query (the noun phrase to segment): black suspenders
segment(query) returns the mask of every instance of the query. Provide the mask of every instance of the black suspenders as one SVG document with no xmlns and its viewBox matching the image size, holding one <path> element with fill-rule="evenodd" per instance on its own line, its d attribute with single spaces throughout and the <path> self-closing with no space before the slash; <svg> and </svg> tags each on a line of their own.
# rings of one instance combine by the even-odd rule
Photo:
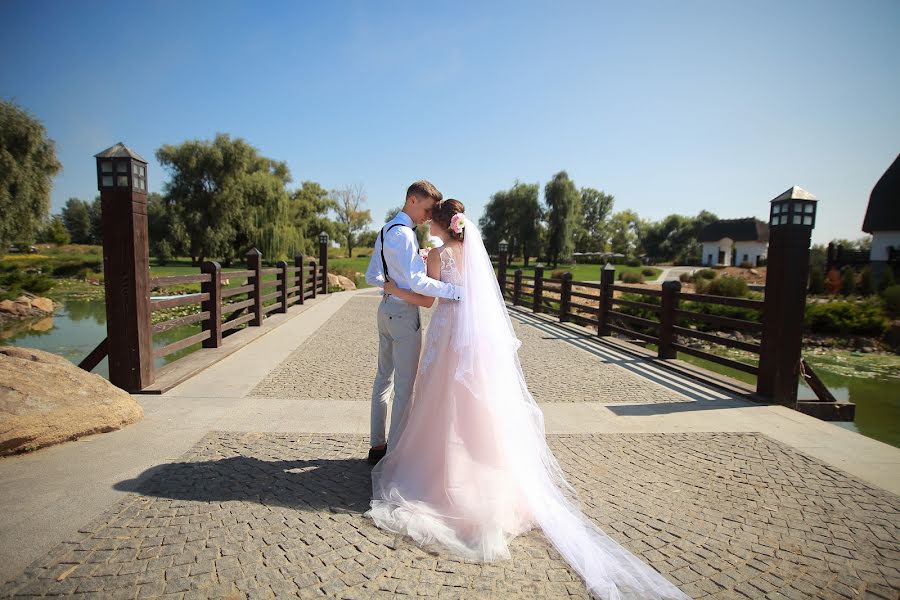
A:
<svg viewBox="0 0 900 600">
<path fill-rule="evenodd" d="M 385 258 L 384 257 L 384 235 L 385 231 L 383 227 L 380 236 L 382 245 L 380 251 L 381 255 L 381 259 L 383 267 L 383 271 L 386 281 L 388 278 L 388 270 Z M 386 230 L 389 231 L 395 227 L 400 226 L 406 226 L 402 223 L 395 223 Z"/>
</svg>

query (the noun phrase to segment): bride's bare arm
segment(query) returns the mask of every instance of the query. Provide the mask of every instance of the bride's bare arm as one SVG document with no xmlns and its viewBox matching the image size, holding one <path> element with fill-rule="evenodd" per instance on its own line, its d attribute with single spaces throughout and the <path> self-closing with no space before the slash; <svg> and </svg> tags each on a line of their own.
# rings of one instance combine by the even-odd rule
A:
<svg viewBox="0 0 900 600">
<path fill-rule="evenodd" d="M 427 296 L 410 291 L 398 288 L 393 281 L 388 280 L 384 286 L 384 292 L 398 297 L 412 304 L 428 308 L 433 306 L 435 298 L 431 296 Z M 426 269 L 428 277 L 433 279 L 440 280 L 440 273 L 441 265 L 439 253 L 437 249 L 433 249 L 428 255 L 426 262 Z"/>
</svg>

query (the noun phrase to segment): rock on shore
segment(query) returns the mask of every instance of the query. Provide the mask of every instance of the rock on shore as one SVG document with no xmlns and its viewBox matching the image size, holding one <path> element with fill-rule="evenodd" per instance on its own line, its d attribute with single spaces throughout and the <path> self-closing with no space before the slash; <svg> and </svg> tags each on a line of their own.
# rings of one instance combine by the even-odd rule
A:
<svg viewBox="0 0 900 600">
<path fill-rule="evenodd" d="M 116 430 L 143 418 L 143 409 L 128 393 L 116 387 L 100 376 L 86 372 L 62 357 L 35 349 L 4 346 L 0 348 L 0 456 L 23 452 L 97 433 Z"/>
</svg>

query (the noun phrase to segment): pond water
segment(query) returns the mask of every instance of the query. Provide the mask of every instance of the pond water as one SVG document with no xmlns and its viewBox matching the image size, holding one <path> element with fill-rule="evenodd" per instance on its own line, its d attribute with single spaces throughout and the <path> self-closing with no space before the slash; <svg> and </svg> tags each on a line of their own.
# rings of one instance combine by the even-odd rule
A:
<svg viewBox="0 0 900 600">
<path fill-rule="evenodd" d="M 57 309 L 53 316 L 21 323 L 0 331 L 0 345 L 12 345 L 39 349 L 63 356 L 78 365 L 107 335 L 105 305 L 102 300 L 65 300 L 61 309 Z M 154 347 L 161 347 L 200 331 L 200 325 L 189 325 L 153 335 Z M 155 367 L 159 368 L 199 348 L 201 344 L 196 344 L 183 350 L 155 360 Z M 108 362 L 105 358 L 92 372 L 108 378 Z"/>
</svg>

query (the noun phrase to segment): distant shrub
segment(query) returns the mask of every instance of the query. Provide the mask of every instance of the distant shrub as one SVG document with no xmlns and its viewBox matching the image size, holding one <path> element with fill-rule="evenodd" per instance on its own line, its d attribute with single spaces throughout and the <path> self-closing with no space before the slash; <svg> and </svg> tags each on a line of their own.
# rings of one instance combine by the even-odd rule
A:
<svg viewBox="0 0 900 600">
<path fill-rule="evenodd" d="M 709 283 L 708 293 L 713 295 L 733 297 L 745 297 L 750 292 L 747 283 L 744 279 L 727 275 L 714 280 Z"/>
<path fill-rule="evenodd" d="M 896 317 L 900 316 L 900 285 L 894 285 L 889 287 L 882 292 L 882 298 L 884 302 L 885 309 L 891 317 Z"/>
<path fill-rule="evenodd" d="M 896 284 L 896 282 L 892 268 L 889 267 L 885 269 L 881 276 L 878 287 L 879 291 L 883 293 L 885 291 Z"/>
<path fill-rule="evenodd" d="M 841 271 L 841 293 L 845 296 L 849 296 L 855 293 L 857 288 L 856 279 L 856 274 L 852 267 L 846 266 Z"/>
<path fill-rule="evenodd" d="M 647 267 L 641 270 L 641 274 L 645 276 L 646 277 L 651 277 L 656 275 L 656 271 L 652 268 Z"/>
<path fill-rule="evenodd" d="M 700 277 L 694 278 L 694 284 L 695 292 L 700 294 L 704 294 L 708 293 L 710 284 L 710 280 Z"/>
<path fill-rule="evenodd" d="M 882 335 L 887 328 L 888 322 L 880 306 L 873 302 L 830 301 L 830 302 L 813 304 L 806 306 L 805 325 L 809 331 L 820 333 L 828 333 L 864 335 Z"/>
<path fill-rule="evenodd" d="M 707 280 L 711 280 L 716 278 L 716 272 L 711 269 L 705 268 L 694 272 L 694 276 L 695 280 L 698 278 L 702 278 Z"/>
<path fill-rule="evenodd" d="M 641 266 L 642 263 L 641 263 L 640 259 L 634 258 L 628 258 L 625 262 L 626 265 L 632 267 L 637 267 Z"/>
<path fill-rule="evenodd" d="M 556 279 L 561 279 L 563 276 L 567 271 L 561 270 L 556 270 L 551 273 L 551 278 Z"/>
<path fill-rule="evenodd" d="M 632 284 L 640 283 L 644 283 L 644 277 L 641 273 L 633 272 L 624 272 L 620 274 L 620 279 L 623 283 Z"/>
<path fill-rule="evenodd" d="M 682 283 L 691 282 L 692 282 L 694 278 L 692 274 L 690 273 L 684 272 L 686 273 L 682 273 L 679 277 L 679 279 Z"/>
<path fill-rule="evenodd" d="M 822 294 L 825 290 L 825 273 L 820 269 L 816 268 L 812 268 L 809 275 L 809 286 L 808 290 L 810 294 Z"/>
<path fill-rule="evenodd" d="M 825 290 L 828 294 L 835 295 L 841 292 L 842 286 L 842 279 L 840 273 L 837 269 L 832 269 L 825 275 Z"/>
<path fill-rule="evenodd" d="M 870 268 L 866 267 L 860 274 L 858 282 L 857 292 L 862 296 L 870 296 L 874 294 L 876 290 L 875 289 L 874 278 Z"/>
<path fill-rule="evenodd" d="M 748 261 L 742 261 L 739 266 L 742 268 L 749 269 L 753 267 L 752 263 L 751 263 Z"/>
</svg>

